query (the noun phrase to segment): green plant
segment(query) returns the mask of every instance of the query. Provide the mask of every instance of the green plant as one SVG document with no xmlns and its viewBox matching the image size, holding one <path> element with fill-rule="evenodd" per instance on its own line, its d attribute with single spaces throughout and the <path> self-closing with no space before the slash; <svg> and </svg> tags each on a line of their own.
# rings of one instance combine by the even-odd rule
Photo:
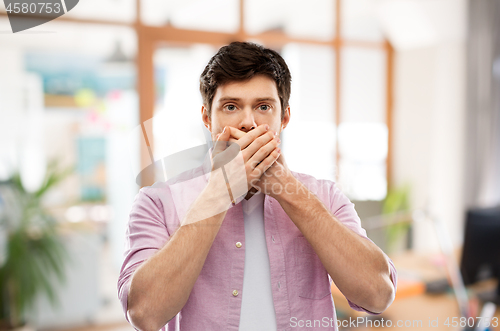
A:
<svg viewBox="0 0 500 331">
<path fill-rule="evenodd" d="M 54 277 L 60 282 L 64 281 L 64 264 L 67 258 L 62 239 L 57 230 L 57 221 L 45 209 L 42 204 L 42 200 L 46 193 L 68 175 L 73 169 L 60 170 L 56 161 L 52 161 L 48 164 L 44 183 L 36 192 L 27 192 L 23 187 L 19 173 L 14 174 L 8 181 L 0 183 L 0 198 L 3 202 L 4 211 L 1 216 L 1 230 L 7 235 L 6 254 L 5 262 L 0 268 L 0 319 L 3 323 L 3 328 L 14 328 L 25 324 L 25 313 L 33 307 L 34 300 L 39 295 L 46 295 L 52 305 L 57 305 L 57 299 L 53 282 Z"/>
<path fill-rule="evenodd" d="M 388 249 L 390 252 L 395 250 L 396 245 L 402 237 L 402 236 L 407 234 L 411 226 L 410 219 L 410 205 L 409 200 L 410 188 L 409 184 L 398 188 L 390 188 L 383 202 L 382 211 L 382 215 L 394 215 L 395 213 L 408 212 L 407 219 L 403 218 L 392 224 L 387 227 L 387 241 Z"/>
</svg>

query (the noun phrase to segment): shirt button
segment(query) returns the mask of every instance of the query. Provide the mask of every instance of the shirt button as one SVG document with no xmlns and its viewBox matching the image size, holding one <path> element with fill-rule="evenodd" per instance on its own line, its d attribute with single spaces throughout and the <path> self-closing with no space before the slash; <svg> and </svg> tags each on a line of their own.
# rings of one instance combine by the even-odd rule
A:
<svg viewBox="0 0 500 331">
<path fill-rule="evenodd" d="M 233 290 L 232 294 L 233 294 L 234 297 L 238 296 L 238 294 L 239 294 L 237 290 Z"/>
<path fill-rule="evenodd" d="M 236 242 L 236 244 L 235 244 L 237 248 L 241 248 L 242 247 L 242 243 L 240 242 Z"/>
<path fill-rule="evenodd" d="M 272 236 L 272 237 L 272 241 L 274 244 L 275 240 L 274 236 Z"/>
</svg>

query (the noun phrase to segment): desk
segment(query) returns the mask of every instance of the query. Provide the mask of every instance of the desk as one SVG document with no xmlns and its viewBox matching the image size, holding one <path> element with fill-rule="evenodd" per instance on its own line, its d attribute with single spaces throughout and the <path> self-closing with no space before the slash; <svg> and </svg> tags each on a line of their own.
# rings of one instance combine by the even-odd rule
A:
<svg viewBox="0 0 500 331">
<path fill-rule="evenodd" d="M 424 288 L 416 285 L 410 290 L 403 285 L 404 280 L 410 278 L 418 276 L 424 281 L 436 280 L 445 277 L 446 273 L 445 266 L 441 262 L 439 256 L 419 255 L 407 252 L 392 258 L 398 272 L 398 282 L 403 286 L 399 286 L 394 303 L 379 317 L 391 321 L 392 325 L 390 329 L 410 331 L 415 330 L 448 330 L 446 331 L 462 329 L 444 325 L 448 316 L 451 325 L 451 318 L 460 316 L 458 305 L 455 297 L 452 291 L 442 294 L 434 295 L 424 293 Z M 339 319 L 343 319 L 339 311 L 347 315 L 352 319 L 359 317 L 367 317 L 371 315 L 352 310 L 348 305 L 347 301 L 333 283 L 332 292 Z M 468 288 L 470 297 L 475 297 L 475 293 L 495 288 L 497 281 L 484 281 Z M 354 329 L 358 330 L 377 330 L 381 327 L 367 327 L 362 322 L 363 326 Z M 495 315 L 498 319 L 499 326 L 493 330 L 500 330 L 500 310 L 498 307 Z M 399 320 L 401 327 L 396 326 Z M 482 307 L 478 307 L 479 314 Z M 434 327 L 429 326 L 430 321 L 431 323 Z"/>
</svg>

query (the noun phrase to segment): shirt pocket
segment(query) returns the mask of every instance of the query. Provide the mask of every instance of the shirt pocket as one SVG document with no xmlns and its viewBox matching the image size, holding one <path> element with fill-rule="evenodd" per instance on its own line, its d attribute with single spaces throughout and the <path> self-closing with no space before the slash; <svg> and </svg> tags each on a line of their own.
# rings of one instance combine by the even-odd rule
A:
<svg viewBox="0 0 500 331">
<path fill-rule="evenodd" d="M 298 237 L 294 239 L 295 247 L 295 271 L 297 279 L 298 289 L 298 293 L 300 297 L 311 299 L 321 299 L 328 295 L 331 295 L 330 283 L 327 272 L 314 250 L 305 237 Z"/>
</svg>

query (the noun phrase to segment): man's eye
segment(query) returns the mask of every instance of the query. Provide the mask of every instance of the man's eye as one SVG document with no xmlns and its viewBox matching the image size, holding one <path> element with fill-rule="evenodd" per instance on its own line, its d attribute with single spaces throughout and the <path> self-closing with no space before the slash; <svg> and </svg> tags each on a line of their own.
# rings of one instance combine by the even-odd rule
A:
<svg viewBox="0 0 500 331">
<path fill-rule="evenodd" d="M 259 109 L 263 111 L 266 111 L 270 109 L 270 106 L 268 105 L 263 105 L 259 106 Z"/>
<path fill-rule="evenodd" d="M 233 105 L 227 105 L 226 108 L 227 110 L 232 111 L 236 110 L 236 107 Z"/>
</svg>

